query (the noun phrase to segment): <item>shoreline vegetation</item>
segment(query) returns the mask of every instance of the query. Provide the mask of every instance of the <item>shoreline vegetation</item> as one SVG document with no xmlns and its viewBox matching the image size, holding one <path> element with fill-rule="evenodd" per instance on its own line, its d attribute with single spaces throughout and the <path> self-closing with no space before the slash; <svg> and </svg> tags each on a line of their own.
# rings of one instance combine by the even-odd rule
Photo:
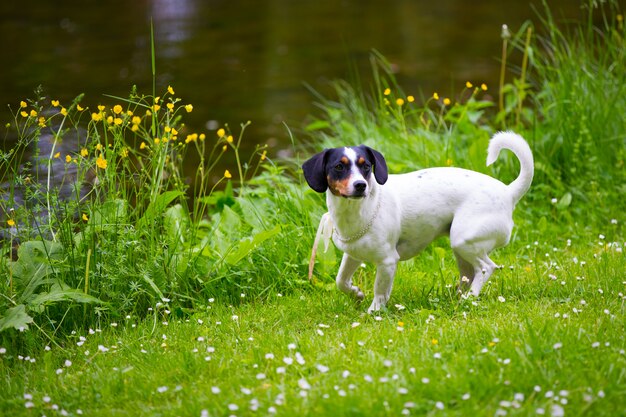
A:
<svg viewBox="0 0 626 417">
<path fill-rule="evenodd" d="M 618 2 L 583 2 L 588 19 L 559 25 L 547 7 L 515 33 L 503 27 L 502 76 L 499 86 L 468 79 L 454 97 L 404 92 L 380 52 L 372 52 L 373 85 L 335 81 L 333 98 L 313 93 L 320 112 L 299 139 L 291 136 L 295 159 L 274 161 L 262 145 L 246 156 L 239 151 L 249 122 L 208 132 L 189 132 L 183 118 L 194 109 L 169 85 L 145 95 L 133 88 L 128 97 L 109 97 L 117 103 L 109 107 L 84 103 L 80 95 L 71 103 L 60 103 L 38 91 L 35 98 L 18 102 L 4 135 L 18 140 L 0 159 L 0 248 L 0 379 L 0 414 L 13 415 L 484 415 L 619 415 L 626 407 L 624 210 L 626 143 L 626 29 Z M 401 264 L 389 310 L 372 316 L 334 289 L 340 254 L 333 248 L 318 252 L 313 281 L 307 279 L 309 257 L 317 224 L 325 209 L 323 198 L 305 187 L 299 167 L 302 159 L 323 147 L 366 144 L 385 154 L 391 172 L 398 173 L 430 166 L 457 166 L 482 172 L 509 183 L 518 173 L 515 157 L 501 157 L 493 167 L 485 167 L 487 143 L 494 131 L 514 130 L 528 140 L 535 157 L 535 178 L 530 191 L 517 206 L 512 243 L 493 254 L 501 266 L 479 299 L 460 299 L 455 293 L 456 267 L 446 239 L 439 239 L 415 259 Z M 364 265 L 354 277 L 371 297 L 373 267 Z M 182 167 L 190 159 L 198 162 L 194 179 L 184 177 Z M 224 160 L 233 165 L 218 170 Z"/>
</svg>

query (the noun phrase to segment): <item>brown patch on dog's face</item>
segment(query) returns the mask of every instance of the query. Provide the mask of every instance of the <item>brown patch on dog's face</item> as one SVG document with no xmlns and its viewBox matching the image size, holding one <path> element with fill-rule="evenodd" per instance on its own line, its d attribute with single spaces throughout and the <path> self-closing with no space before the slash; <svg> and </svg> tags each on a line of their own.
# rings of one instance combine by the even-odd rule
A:
<svg viewBox="0 0 626 417">
<path fill-rule="evenodd" d="M 350 182 L 350 177 L 339 179 L 334 179 L 329 176 L 327 178 L 329 189 L 331 193 L 337 196 L 344 196 L 348 195 L 348 191 Z"/>
</svg>

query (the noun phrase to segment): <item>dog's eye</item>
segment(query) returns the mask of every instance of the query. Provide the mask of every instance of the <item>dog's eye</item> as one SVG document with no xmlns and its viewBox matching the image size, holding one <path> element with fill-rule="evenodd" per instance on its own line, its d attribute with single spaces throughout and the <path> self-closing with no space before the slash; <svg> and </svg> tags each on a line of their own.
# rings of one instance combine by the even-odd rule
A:
<svg viewBox="0 0 626 417">
<path fill-rule="evenodd" d="M 369 172 L 371 169 L 371 165 L 367 164 L 365 164 L 362 166 L 362 170 L 365 172 Z"/>
<path fill-rule="evenodd" d="M 342 164 L 337 164 L 334 169 L 337 171 L 343 171 L 344 169 L 344 165 Z"/>
</svg>

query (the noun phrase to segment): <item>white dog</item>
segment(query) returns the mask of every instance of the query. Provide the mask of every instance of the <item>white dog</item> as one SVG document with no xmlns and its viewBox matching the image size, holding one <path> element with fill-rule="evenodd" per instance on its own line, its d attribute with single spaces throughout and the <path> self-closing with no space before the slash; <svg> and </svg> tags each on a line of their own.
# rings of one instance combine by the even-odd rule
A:
<svg viewBox="0 0 626 417">
<path fill-rule="evenodd" d="M 367 312 L 381 310 L 389 299 L 398 262 L 415 256 L 437 237 L 448 233 L 461 275 L 460 289 L 469 286 L 471 295 L 477 296 L 497 265 L 488 256 L 491 251 L 508 243 L 513 225 L 512 213 L 516 204 L 531 186 L 534 170 L 532 152 L 523 137 L 511 132 L 496 133 L 489 143 L 487 165 L 494 163 L 502 149 L 509 149 L 518 157 L 521 166 L 518 178 L 508 185 L 481 173 L 458 168 L 432 168 L 399 175 L 388 175 L 385 159 L 380 153 L 366 146 L 327 149 L 306 161 L 303 165 L 305 178 L 312 189 L 318 192 L 326 192 L 327 207 L 334 227 L 332 237 L 335 244 L 344 254 L 336 280 L 339 289 L 360 301 L 365 297 L 362 291 L 352 284 L 352 276 L 362 262 L 373 262 L 377 267 L 373 301 Z"/>
</svg>

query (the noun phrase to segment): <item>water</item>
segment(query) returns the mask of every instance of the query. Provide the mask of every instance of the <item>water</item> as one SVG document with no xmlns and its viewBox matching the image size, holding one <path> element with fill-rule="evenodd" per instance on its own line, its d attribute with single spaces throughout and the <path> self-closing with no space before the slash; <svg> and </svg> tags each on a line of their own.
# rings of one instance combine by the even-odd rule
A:
<svg viewBox="0 0 626 417">
<path fill-rule="evenodd" d="M 515 32 L 526 19 L 537 18 L 528 0 L 486 0 L 471 2 L 464 0 L 415 1 L 405 0 L 208 0 L 70 0 L 58 1 L 36 0 L 27 2 L 0 1 L 0 38 L 2 43 L 3 63 L 0 67 L 0 122 L 10 121 L 7 103 L 16 109 L 20 100 L 33 96 L 33 90 L 39 85 L 43 85 L 47 97 L 59 99 L 67 105 L 77 94 L 86 93 L 83 103 L 92 107 L 110 102 L 103 94 L 127 96 L 132 85 L 137 85 L 141 93 L 151 93 L 150 20 L 154 24 L 157 61 L 157 89 L 163 92 L 169 83 L 175 88 L 177 96 L 194 105 L 194 111 L 184 119 L 195 132 L 226 123 L 234 127 L 251 119 L 252 125 L 247 131 L 245 146 L 251 150 L 255 144 L 269 144 L 271 156 L 288 147 L 287 124 L 299 140 L 307 140 L 302 128 L 316 112 L 312 95 L 304 86 L 305 82 L 321 92 L 328 92 L 328 81 L 349 78 L 356 67 L 366 81 L 369 74 L 369 56 L 372 49 L 378 50 L 393 63 L 398 80 L 407 93 L 419 96 L 420 91 L 428 96 L 437 90 L 441 96 L 452 94 L 469 80 L 476 84 L 487 83 L 495 94 L 499 70 L 501 24 L 505 23 Z M 550 5 L 556 16 L 580 17 L 580 4 L 573 0 L 551 0 Z"/>
</svg>

